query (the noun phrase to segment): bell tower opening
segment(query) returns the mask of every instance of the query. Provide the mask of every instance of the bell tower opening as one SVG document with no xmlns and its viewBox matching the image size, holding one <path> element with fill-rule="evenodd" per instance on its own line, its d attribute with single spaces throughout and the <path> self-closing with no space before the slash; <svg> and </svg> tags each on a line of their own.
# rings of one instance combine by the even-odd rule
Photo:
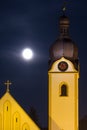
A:
<svg viewBox="0 0 87 130">
<path fill-rule="evenodd" d="M 66 85 L 64 83 L 61 87 L 61 92 L 60 96 L 68 96 L 68 90 L 66 89 L 68 89 Z"/>
</svg>

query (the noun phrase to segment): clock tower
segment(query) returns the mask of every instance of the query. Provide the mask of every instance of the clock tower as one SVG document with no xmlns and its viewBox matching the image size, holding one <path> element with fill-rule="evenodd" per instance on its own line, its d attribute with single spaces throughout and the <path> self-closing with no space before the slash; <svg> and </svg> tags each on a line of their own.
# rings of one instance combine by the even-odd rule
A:
<svg viewBox="0 0 87 130">
<path fill-rule="evenodd" d="M 69 34 L 69 28 L 70 22 L 68 17 L 64 14 L 61 16 L 60 17 L 59 22 L 59 26 L 60 34 L 56 41 L 52 44 L 49 51 L 50 53 L 49 67 L 48 74 L 48 90 L 49 94 L 48 99 L 49 104 L 48 109 L 48 124 L 49 130 L 76 130 L 80 129 L 78 127 L 78 83 L 79 73 L 78 54 L 78 49 L 75 43 L 71 38 Z"/>
</svg>

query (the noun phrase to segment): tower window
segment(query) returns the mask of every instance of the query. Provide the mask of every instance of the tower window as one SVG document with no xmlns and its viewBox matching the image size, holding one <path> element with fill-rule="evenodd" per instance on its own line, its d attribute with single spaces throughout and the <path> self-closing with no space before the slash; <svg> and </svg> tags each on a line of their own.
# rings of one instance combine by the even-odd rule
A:
<svg viewBox="0 0 87 130">
<path fill-rule="evenodd" d="M 18 122 L 18 118 L 16 118 L 16 122 Z"/>
<path fill-rule="evenodd" d="M 8 105 L 7 107 L 7 112 L 8 110 Z"/>
<path fill-rule="evenodd" d="M 60 96 L 68 96 L 67 91 L 67 87 L 64 83 L 61 87 L 61 91 Z"/>
</svg>

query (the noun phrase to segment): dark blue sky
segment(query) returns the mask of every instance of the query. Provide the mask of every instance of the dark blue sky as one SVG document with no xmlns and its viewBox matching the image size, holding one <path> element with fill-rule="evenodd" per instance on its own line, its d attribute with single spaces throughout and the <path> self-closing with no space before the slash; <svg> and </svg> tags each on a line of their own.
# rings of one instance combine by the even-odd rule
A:
<svg viewBox="0 0 87 130">
<path fill-rule="evenodd" d="M 59 17 L 61 14 L 61 7 L 63 4 L 64 0 L 50 0 L 52 1 L 46 0 L 43 1 L 39 0 L 31 0 L 33 1 L 27 0 L 16 0 L 14 1 L 10 0 L 6 0 L 4 1 L 0 1 L 0 95 L 2 96 L 6 89 L 5 85 L 4 87 L 4 82 L 8 79 L 12 82 L 12 86 L 10 88 L 10 92 L 19 103 L 27 112 L 29 111 L 29 107 L 31 106 L 35 107 L 36 110 L 39 116 L 40 122 L 42 126 L 46 126 L 47 124 L 47 73 L 48 69 L 49 49 L 50 45 L 55 41 L 58 35 L 58 21 Z M 79 50 L 80 70 L 81 68 L 80 75 L 79 91 L 80 95 L 80 117 L 82 117 L 87 114 L 87 105 L 86 101 L 87 97 L 87 58 L 86 59 L 87 53 L 87 12 L 87 1 L 85 0 L 76 0 L 78 1 L 72 0 L 66 0 L 68 1 L 67 10 L 67 14 L 70 18 L 71 23 L 70 26 L 70 32 L 71 36 L 76 43 L 77 43 Z M 34 52 L 34 57 L 31 61 L 27 62 L 22 59 L 21 54 L 22 49 L 27 48 L 25 47 L 30 47 Z"/>
</svg>

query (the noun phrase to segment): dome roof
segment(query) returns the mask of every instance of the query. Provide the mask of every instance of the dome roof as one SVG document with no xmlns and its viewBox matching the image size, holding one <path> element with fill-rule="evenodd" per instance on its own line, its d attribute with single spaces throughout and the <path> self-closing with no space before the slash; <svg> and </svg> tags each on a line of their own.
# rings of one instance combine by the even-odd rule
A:
<svg viewBox="0 0 87 130">
<path fill-rule="evenodd" d="M 51 45 L 50 50 L 50 57 L 51 61 L 54 61 L 60 59 L 62 57 L 64 57 L 68 59 L 73 61 L 78 59 L 78 49 L 76 45 L 70 37 L 69 34 L 69 26 L 70 22 L 68 17 L 64 15 L 62 16 L 60 16 L 60 18 L 59 23 L 60 35 L 56 41 Z"/>
<path fill-rule="evenodd" d="M 78 49 L 76 45 L 71 39 L 67 37 L 68 38 L 64 37 L 66 38 L 59 38 L 51 45 L 50 50 L 50 57 L 52 61 L 54 61 L 60 59 L 62 57 L 64 57 L 72 61 L 75 60 L 79 59 L 78 58 Z"/>
<path fill-rule="evenodd" d="M 51 45 L 50 50 L 50 60 L 49 62 L 51 66 L 53 62 L 63 57 L 64 57 L 69 60 L 73 62 L 75 66 L 77 64 L 78 58 L 78 49 L 74 41 L 70 38 L 69 33 L 69 26 L 70 22 L 68 17 L 64 15 L 62 16 L 60 16 L 59 23 L 60 34 L 57 40 Z"/>
</svg>

